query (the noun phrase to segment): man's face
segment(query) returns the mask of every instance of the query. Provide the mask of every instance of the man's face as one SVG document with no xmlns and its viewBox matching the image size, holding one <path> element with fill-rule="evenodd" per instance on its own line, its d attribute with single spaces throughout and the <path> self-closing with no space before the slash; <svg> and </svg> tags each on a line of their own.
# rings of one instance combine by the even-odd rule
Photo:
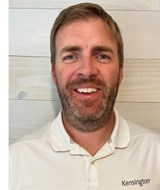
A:
<svg viewBox="0 0 160 190">
<path fill-rule="evenodd" d="M 60 96 L 63 109 L 63 115 L 67 121 L 74 125 L 79 126 L 78 129 L 84 131 L 93 131 L 99 128 L 95 127 L 91 127 L 98 121 L 102 123 L 108 121 L 111 115 L 120 82 L 122 78 L 123 69 L 119 67 L 117 45 L 108 26 L 99 18 L 91 18 L 87 20 L 81 20 L 75 21 L 67 25 L 65 25 L 58 31 L 56 39 L 56 59 L 55 66 L 52 70 L 52 75 L 57 87 Z M 82 127 L 82 125 L 89 125 L 90 122 L 90 127 Z"/>
</svg>

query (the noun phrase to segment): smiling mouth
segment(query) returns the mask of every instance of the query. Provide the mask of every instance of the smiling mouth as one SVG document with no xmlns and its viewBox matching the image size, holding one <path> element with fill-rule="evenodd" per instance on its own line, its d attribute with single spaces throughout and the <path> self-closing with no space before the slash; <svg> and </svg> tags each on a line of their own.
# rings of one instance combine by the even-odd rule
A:
<svg viewBox="0 0 160 190">
<path fill-rule="evenodd" d="M 98 90 L 97 88 L 78 88 L 74 90 L 77 91 L 75 92 L 86 94 L 96 93 Z"/>
</svg>

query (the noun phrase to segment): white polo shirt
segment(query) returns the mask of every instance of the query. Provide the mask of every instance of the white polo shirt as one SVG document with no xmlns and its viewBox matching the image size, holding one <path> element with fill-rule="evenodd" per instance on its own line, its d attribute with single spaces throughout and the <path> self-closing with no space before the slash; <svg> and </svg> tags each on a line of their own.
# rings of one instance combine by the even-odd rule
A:
<svg viewBox="0 0 160 190">
<path fill-rule="evenodd" d="M 119 116 L 115 109 L 116 123 L 113 132 L 110 138 L 94 157 L 90 155 L 87 151 L 71 140 L 64 128 L 62 121 L 61 112 L 54 121 L 31 135 L 25 137 L 10 147 L 10 190 L 160 190 L 160 135 L 143 128 L 126 120 Z"/>
</svg>

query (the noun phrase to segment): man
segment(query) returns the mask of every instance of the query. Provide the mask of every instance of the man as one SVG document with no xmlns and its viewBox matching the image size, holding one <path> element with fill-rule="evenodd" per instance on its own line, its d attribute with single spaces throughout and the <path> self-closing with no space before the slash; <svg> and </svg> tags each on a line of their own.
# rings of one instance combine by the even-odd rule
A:
<svg viewBox="0 0 160 190">
<path fill-rule="evenodd" d="M 22 190 L 26 189 L 31 190 L 54 190 L 82 190 L 91 189 L 104 190 L 108 189 L 112 190 L 131 189 L 160 190 L 160 136 L 142 127 L 132 123 L 119 116 L 118 112 L 114 109 L 114 105 L 120 83 L 123 77 L 123 44 L 119 28 L 114 20 L 99 5 L 88 3 L 82 3 L 67 8 L 60 13 L 53 26 L 51 33 L 51 51 L 52 73 L 53 79 L 56 85 L 61 100 L 62 110 L 57 117 L 51 123 L 32 134 L 25 137 L 11 146 L 11 190 Z"/>
</svg>

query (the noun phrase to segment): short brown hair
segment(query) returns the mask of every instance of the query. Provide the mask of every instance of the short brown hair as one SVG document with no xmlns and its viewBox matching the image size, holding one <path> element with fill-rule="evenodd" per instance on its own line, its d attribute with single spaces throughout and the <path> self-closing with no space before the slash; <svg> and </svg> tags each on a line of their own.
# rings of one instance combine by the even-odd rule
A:
<svg viewBox="0 0 160 190">
<path fill-rule="evenodd" d="M 86 19 L 90 17 L 98 17 L 102 19 L 110 28 L 113 33 L 114 36 L 117 43 L 118 51 L 118 55 L 120 67 L 122 65 L 124 60 L 123 49 L 123 41 L 122 39 L 120 30 L 117 24 L 113 19 L 103 8 L 96 4 L 90 3 L 81 3 L 69 7 L 61 11 L 54 23 L 51 31 L 50 40 L 51 61 L 52 64 L 55 64 L 56 56 L 56 36 L 59 29 L 66 24 L 75 21 L 75 20 Z"/>
</svg>

